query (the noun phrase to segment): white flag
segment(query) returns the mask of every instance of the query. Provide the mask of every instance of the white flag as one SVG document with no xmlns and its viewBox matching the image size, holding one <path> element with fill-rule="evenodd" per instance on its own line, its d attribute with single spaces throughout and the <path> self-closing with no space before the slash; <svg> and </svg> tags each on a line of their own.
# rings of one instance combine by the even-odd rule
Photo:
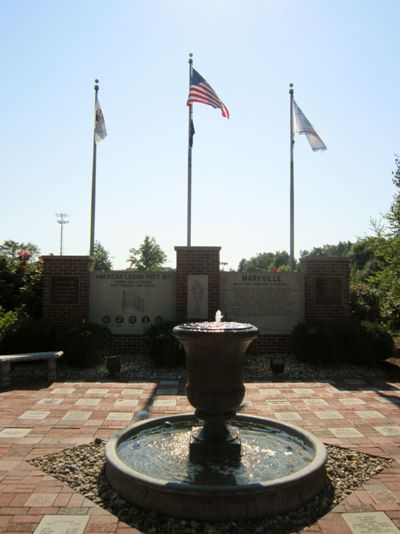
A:
<svg viewBox="0 0 400 534">
<path fill-rule="evenodd" d="M 96 144 L 100 144 L 104 139 L 107 135 L 106 127 L 104 118 L 100 104 L 96 98 L 95 111 L 95 132 L 94 130 L 95 142 Z"/>
<path fill-rule="evenodd" d="M 297 134 L 305 134 L 308 140 L 313 151 L 326 150 L 327 148 L 325 144 L 315 129 L 305 116 L 294 100 L 293 99 L 294 133 Z"/>
</svg>

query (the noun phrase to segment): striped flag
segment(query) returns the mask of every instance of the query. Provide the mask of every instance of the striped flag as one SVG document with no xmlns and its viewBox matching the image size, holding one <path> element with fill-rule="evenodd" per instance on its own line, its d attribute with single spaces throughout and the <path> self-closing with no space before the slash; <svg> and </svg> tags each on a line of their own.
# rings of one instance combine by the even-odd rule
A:
<svg viewBox="0 0 400 534">
<path fill-rule="evenodd" d="M 106 127 L 104 118 L 102 110 L 98 99 L 96 99 L 95 108 L 95 143 L 100 144 L 104 140 L 107 135 Z"/>
<path fill-rule="evenodd" d="M 229 118 L 229 111 L 206 80 L 194 69 L 192 69 L 190 84 L 189 95 L 187 105 L 190 106 L 195 102 L 206 104 L 211 106 L 214 108 L 220 108 L 224 118 Z"/>
<path fill-rule="evenodd" d="M 305 116 L 294 100 L 293 101 L 293 108 L 294 124 L 293 126 L 295 134 L 305 134 L 308 140 L 313 151 L 326 150 L 327 148 L 320 136 L 312 125 Z"/>
</svg>

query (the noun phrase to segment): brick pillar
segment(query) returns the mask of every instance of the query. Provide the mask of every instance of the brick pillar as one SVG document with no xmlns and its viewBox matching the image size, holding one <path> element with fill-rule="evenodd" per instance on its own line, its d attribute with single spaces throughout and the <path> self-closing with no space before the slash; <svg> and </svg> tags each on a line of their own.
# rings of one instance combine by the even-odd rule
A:
<svg viewBox="0 0 400 534">
<path fill-rule="evenodd" d="M 180 246 L 175 248 L 177 253 L 176 274 L 176 316 L 178 322 L 183 322 L 193 318 L 188 316 L 188 277 L 191 275 L 206 275 L 208 304 L 207 317 L 201 317 L 204 319 L 214 320 L 215 314 L 219 307 L 219 277 L 220 255 L 221 247 L 186 247 Z"/>
<path fill-rule="evenodd" d="M 314 257 L 301 260 L 301 269 L 305 274 L 305 320 L 349 320 L 351 315 L 350 306 L 350 278 L 349 259 L 344 257 Z"/>
<path fill-rule="evenodd" d="M 88 256 L 43 256 L 43 318 L 53 320 L 58 323 L 65 324 L 76 323 L 89 318 L 89 275 L 92 265 L 92 259 Z"/>
</svg>

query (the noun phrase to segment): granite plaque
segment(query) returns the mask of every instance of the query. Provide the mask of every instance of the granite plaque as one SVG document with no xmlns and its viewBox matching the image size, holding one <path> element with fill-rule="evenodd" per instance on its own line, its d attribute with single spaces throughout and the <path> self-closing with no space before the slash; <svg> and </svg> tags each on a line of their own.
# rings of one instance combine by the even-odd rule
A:
<svg viewBox="0 0 400 534">
<path fill-rule="evenodd" d="M 79 276 L 51 276 L 51 304 L 60 304 L 62 305 L 79 304 Z"/>
<path fill-rule="evenodd" d="M 176 286 L 176 277 L 174 272 L 148 272 L 126 271 L 111 271 L 109 272 L 93 272 L 89 273 L 90 287 L 89 318 L 91 322 L 105 326 L 114 334 L 143 334 L 150 325 L 162 321 L 174 321 L 176 316 L 175 296 Z"/>
<path fill-rule="evenodd" d="M 315 280 L 315 303 L 318 305 L 339 305 L 343 304 L 343 283 L 342 278 L 336 277 L 317 277 Z"/>
<path fill-rule="evenodd" d="M 236 321 L 250 323 L 259 328 L 260 334 L 267 334 L 286 335 L 290 334 L 297 323 L 304 320 L 304 273 L 281 272 L 275 273 L 268 272 L 250 273 L 221 272 L 220 277 L 220 308 L 226 321 Z"/>
<path fill-rule="evenodd" d="M 197 320 L 202 319 L 204 320 L 208 318 L 208 275 L 188 275 L 187 280 L 187 319 L 193 319 Z"/>
<path fill-rule="evenodd" d="M 342 516 L 354 534 L 398 534 L 399 531 L 395 524 L 390 520 L 384 512 L 366 512 L 364 513 L 343 513 Z"/>
<path fill-rule="evenodd" d="M 83 534 L 87 523 L 90 517 L 86 515 L 45 515 L 34 532 L 34 534 Z"/>
</svg>

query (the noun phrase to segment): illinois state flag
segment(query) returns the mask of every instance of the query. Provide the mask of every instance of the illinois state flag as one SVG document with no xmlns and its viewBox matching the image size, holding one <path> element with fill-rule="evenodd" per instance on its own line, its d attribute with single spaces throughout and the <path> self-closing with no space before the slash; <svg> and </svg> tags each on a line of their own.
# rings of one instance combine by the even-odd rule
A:
<svg viewBox="0 0 400 534">
<path fill-rule="evenodd" d="M 308 140 L 313 151 L 326 150 L 327 148 L 325 144 L 322 140 L 320 136 L 312 125 L 305 116 L 294 100 L 293 101 L 293 113 L 294 121 L 293 128 L 295 134 L 305 134 Z"/>
<path fill-rule="evenodd" d="M 95 109 L 95 130 L 94 134 L 95 138 L 95 143 L 100 144 L 104 139 L 107 135 L 106 127 L 104 118 L 102 110 L 99 102 L 96 98 Z"/>
</svg>

